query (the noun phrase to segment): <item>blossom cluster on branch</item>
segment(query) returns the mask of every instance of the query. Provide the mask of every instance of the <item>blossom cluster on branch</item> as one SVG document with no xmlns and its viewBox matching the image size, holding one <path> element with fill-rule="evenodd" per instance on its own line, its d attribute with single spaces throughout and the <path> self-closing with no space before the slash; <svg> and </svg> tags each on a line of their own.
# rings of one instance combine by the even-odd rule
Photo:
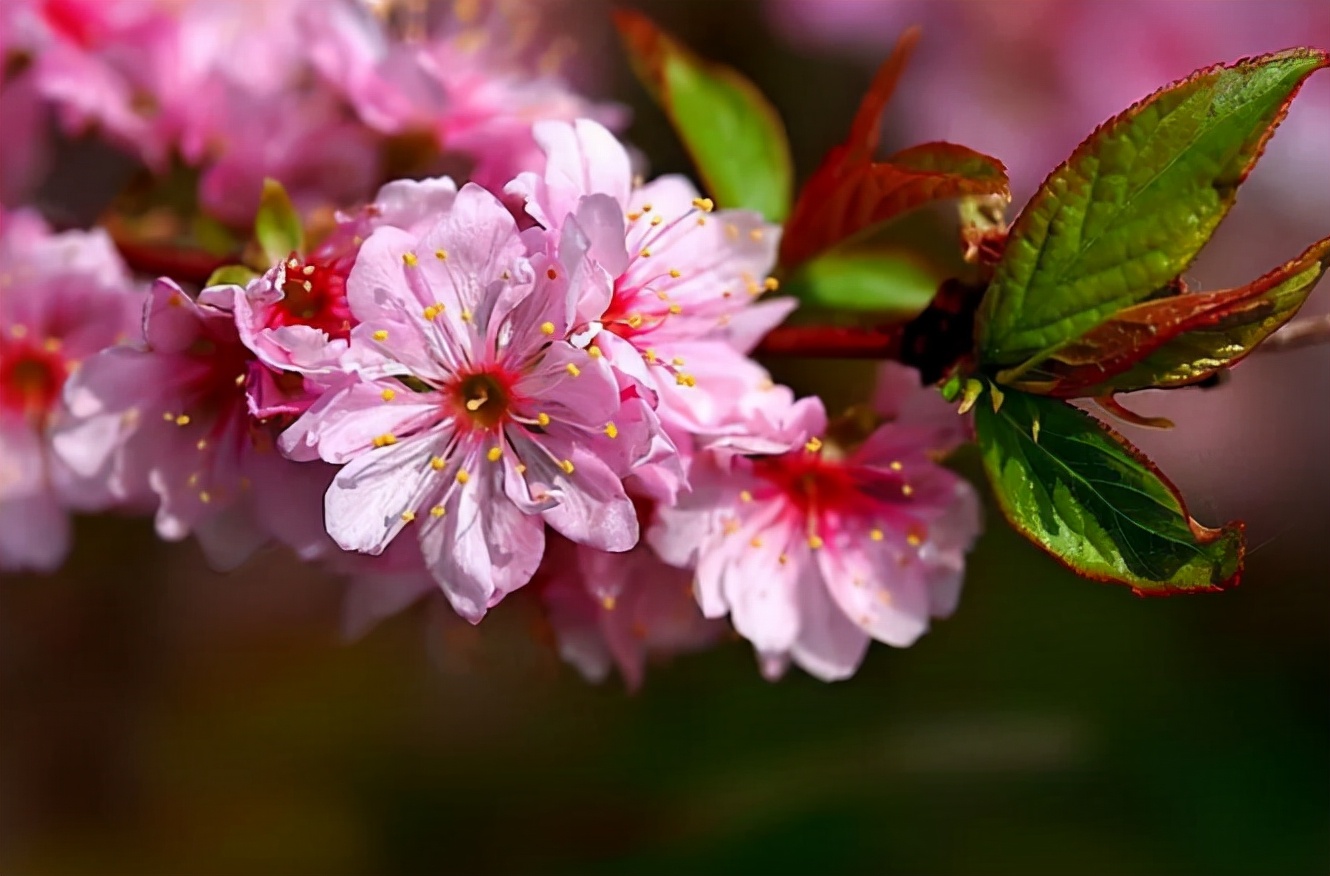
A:
<svg viewBox="0 0 1330 876">
<path fill-rule="evenodd" d="M 1009 227 L 1002 216 L 1008 185 L 1002 162 L 959 145 L 933 142 L 878 159 L 879 119 L 914 43 L 910 33 L 878 74 L 849 131 L 796 194 L 782 124 L 750 82 L 693 54 L 641 16 L 620 12 L 616 22 L 642 77 L 681 134 L 711 194 L 676 174 L 644 180 L 642 160 L 615 135 L 621 112 L 577 95 L 548 68 L 558 40 L 533 36 L 541 4 L 202 0 L 15 0 L 0 15 L 0 106 L 13 110 L 0 160 L 0 569 L 54 569 L 70 550 L 69 513 L 111 509 L 152 514 L 162 539 L 196 538 L 213 565 L 231 570 L 271 543 L 347 578 L 346 628 L 354 634 L 431 593 L 474 624 L 518 589 L 537 590 L 563 656 L 594 680 L 616 669 L 635 688 L 649 658 L 705 647 L 733 632 L 752 643 L 764 676 L 777 679 L 793 663 L 824 681 L 852 676 L 872 641 L 906 647 L 955 608 L 980 516 L 976 490 L 941 462 L 959 444 L 976 439 L 1000 508 L 1015 528 L 1078 572 L 1148 593 L 1220 589 L 1238 580 L 1244 547 L 1240 523 L 1214 531 L 1192 520 L 1173 486 L 1120 436 L 1063 400 L 1088 397 L 1130 420 L 1114 393 L 1200 382 L 1235 364 L 1294 314 L 1330 260 L 1330 240 L 1243 288 L 1193 294 L 1179 276 L 1233 201 L 1219 181 L 1244 177 L 1304 78 L 1330 61 L 1304 49 L 1205 70 L 1150 97 L 1094 132 Z M 892 324 L 856 325 L 843 318 L 878 308 L 892 263 L 856 248 L 876 227 L 925 202 L 959 197 L 972 276 L 949 279 Z M 52 230 L 38 212 L 49 113 L 65 137 L 97 137 L 140 163 L 96 230 Z M 876 385 L 843 417 L 777 383 L 753 355 L 766 352 L 881 357 Z M 838 326 L 780 326 L 800 303 L 843 312 Z M 856 299 L 841 288 L 847 269 L 866 275 L 870 292 Z M 1155 139 L 1155 124 L 1193 133 Z"/>
</svg>

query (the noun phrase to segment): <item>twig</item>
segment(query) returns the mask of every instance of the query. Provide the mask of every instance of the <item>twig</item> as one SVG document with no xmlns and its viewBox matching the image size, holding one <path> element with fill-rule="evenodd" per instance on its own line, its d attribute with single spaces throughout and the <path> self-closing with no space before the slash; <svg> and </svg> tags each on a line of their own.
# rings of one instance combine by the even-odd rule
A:
<svg viewBox="0 0 1330 876">
<path fill-rule="evenodd" d="M 898 327 L 880 329 L 855 327 L 805 326 L 787 326 L 776 328 L 766 335 L 755 351 L 757 355 L 815 358 L 864 359 L 898 359 L 901 350 L 902 330 Z"/>
</svg>

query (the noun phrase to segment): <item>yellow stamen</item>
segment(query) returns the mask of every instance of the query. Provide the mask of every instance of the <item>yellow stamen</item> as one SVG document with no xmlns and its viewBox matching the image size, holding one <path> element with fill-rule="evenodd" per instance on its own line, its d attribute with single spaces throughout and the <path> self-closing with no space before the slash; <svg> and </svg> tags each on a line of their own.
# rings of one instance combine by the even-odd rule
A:
<svg viewBox="0 0 1330 876">
<path fill-rule="evenodd" d="M 543 428 L 549 426 L 551 420 L 548 414 L 544 412 L 537 413 L 536 419 L 539 426 Z"/>
<path fill-rule="evenodd" d="M 602 350 L 597 346 L 590 346 L 587 350 L 588 355 L 592 358 L 597 359 L 602 357 Z"/>
<path fill-rule="evenodd" d="M 405 265 L 409 267 L 414 267 L 418 265 L 418 257 L 413 253 L 408 251 L 402 254 L 402 260 Z"/>
<path fill-rule="evenodd" d="M 876 528 L 870 531 L 870 538 L 874 541 L 882 541 L 884 537 L 884 534 L 882 530 Z"/>
<path fill-rule="evenodd" d="M 435 471 L 440 471 L 444 469 L 446 465 L 446 461 L 441 457 L 435 456 L 430 459 L 431 468 Z"/>
<path fill-rule="evenodd" d="M 580 376 L 580 370 L 576 364 L 570 362 L 566 364 L 566 369 L 569 374 L 574 377 Z"/>
<path fill-rule="evenodd" d="M 551 321 L 546 321 L 540 325 L 540 330 L 544 335 L 549 336 L 553 335 L 555 332 L 555 326 Z"/>
<path fill-rule="evenodd" d="M 618 432 L 617 426 L 612 422 L 608 422 L 604 428 L 604 433 L 611 439 L 617 438 Z"/>
<path fill-rule="evenodd" d="M 182 427 L 188 425 L 191 421 L 190 415 L 184 414 L 180 414 L 174 418 L 175 424 Z"/>
<path fill-rule="evenodd" d="M 408 510 L 401 512 L 401 520 L 405 523 L 411 523 L 416 517 L 415 511 Z"/>
<path fill-rule="evenodd" d="M 815 534 L 808 537 L 808 544 L 811 549 L 816 550 L 821 549 L 824 545 L 823 539 Z"/>
<path fill-rule="evenodd" d="M 448 257 L 448 252 L 444 249 L 439 249 L 435 251 L 435 256 L 438 260 L 442 261 L 446 261 Z"/>
<path fill-rule="evenodd" d="M 574 470 L 574 464 L 569 459 L 564 459 L 559 464 L 561 469 L 567 474 L 572 474 Z"/>
<path fill-rule="evenodd" d="M 711 212 L 714 208 L 714 202 L 709 198 L 703 198 L 699 197 L 694 199 L 692 203 L 694 207 L 705 212 Z"/>
<path fill-rule="evenodd" d="M 460 484 L 466 484 L 469 480 L 469 473 L 464 469 L 460 469 L 456 475 L 456 481 Z"/>
<path fill-rule="evenodd" d="M 381 397 L 384 402 L 391 402 L 396 396 L 396 391 L 390 388 L 386 388 L 381 392 Z"/>
<path fill-rule="evenodd" d="M 668 312 L 673 315 L 678 315 L 682 313 L 683 309 L 681 305 L 677 304 L 673 304 L 668 308 Z"/>
<path fill-rule="evenodd" d="M 822 449 L 823 443 L 821 439 L 817 437 L 813 437 L 806 442 L 805 447 L 807 451 L 816 453 Z"/>
<path fill-rule="evenodd" d="M 387 340 L 389 335 L 387 330 L 380 329 L 373 332 L 372 336 L 375 341 L 382 342 Z"/>
<path fill-rule="evenodd" d="M 487 459 L 491 462 L 498 462 L 502 457 L 502 449 L 496 445 L 487 452 Z"/>
<path fill-rule="evenodd" d="M 372 442 L 375 447 L 383 447 L 390 446 L 396 443 L 397 439 L 396 436 L 390 433 L 385 433 L 374 438 Z"/>
<path fill-rule="evenodd" d="M 753 499 L 751 492 L 747 490 L 743 490 L 739 495 L 741 502 L 751 502 Z"/>
<path fill-rule="evenodd" d="M 676 268 L 669 271 L 669 276 L 672 278 L 677 279 L 681 277 L 681 271 Z"/>
</svg>

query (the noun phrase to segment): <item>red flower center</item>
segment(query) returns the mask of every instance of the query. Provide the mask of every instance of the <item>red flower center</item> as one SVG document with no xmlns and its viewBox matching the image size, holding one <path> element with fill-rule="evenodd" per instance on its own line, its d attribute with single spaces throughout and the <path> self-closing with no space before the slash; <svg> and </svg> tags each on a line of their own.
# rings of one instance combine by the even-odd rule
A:
<svg viewBox="0 0 1330 876">
<path fill-rule="evenodd" d="M 293 255 L 285 264 L 285 280 L 282 285 L 283 297 L 271 310 L 267 319 L 267 327 L 274 328 L 290 325 L 306 325 L 323 331 L 331 338 L 348 338 L 352 325 L 352 319 L 346 298 L 346 273 L 334 267 L 316 263 L 303 263 Z"/>
<path fill-rule="evenodd" d="M 461 377 L 448 387 L 447 392 L 455 408 L 459 423 L 481 430 L 492 430 L 505 421 L 513 401 L 513 377 L 500 369 L 474 373 Z"/>
<path fill-rule="evenodd" d="M 58 397 L 67 375 L 66 363 L 54 345 L 39 347 L 28 344 L 18 344 L 10 347 L 0 346 L 0 408 L 40 417 L 48 413 Z"/>
</svg>

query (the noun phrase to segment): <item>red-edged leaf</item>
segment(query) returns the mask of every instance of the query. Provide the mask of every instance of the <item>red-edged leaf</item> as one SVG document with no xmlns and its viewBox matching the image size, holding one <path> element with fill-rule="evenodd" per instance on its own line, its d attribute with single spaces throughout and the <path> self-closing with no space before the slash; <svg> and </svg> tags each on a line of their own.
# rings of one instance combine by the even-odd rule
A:
<svg viewBox="0 0 1330 876">
<path fill-rule="evenodd" d="M 999 373 L 996 379 L 1005 385 L 1031 392 L 1065 398 L 1095 396 L 1154 387 L 1166 388 L 1194 383 L 1240 361 L 1296 313 L 1330 264 L 1330 237 L 1313 245 L 1300 256 L 1244 287 L 1208 293 L 1181 293 L 1129 307 L 1031 365 Z"/>
<path fill-rule="evenodd" d="M 872 160 L 879 142 L 881 116 L 919 35 L 913 28 L 902 36 L 894 52 L 879 70 L 854 119 L 848 141 L 832 149 L 801 190 L 782 237 L 781 264 L 788 269 L 861 232 L 930 201 L 966 195 L 996 194 L 1006 196 L 1008 191 L 1005 167 L 996 159 L 951 143 L 931 143 L 912 147 L 880 161 Z"/>
</svg>

